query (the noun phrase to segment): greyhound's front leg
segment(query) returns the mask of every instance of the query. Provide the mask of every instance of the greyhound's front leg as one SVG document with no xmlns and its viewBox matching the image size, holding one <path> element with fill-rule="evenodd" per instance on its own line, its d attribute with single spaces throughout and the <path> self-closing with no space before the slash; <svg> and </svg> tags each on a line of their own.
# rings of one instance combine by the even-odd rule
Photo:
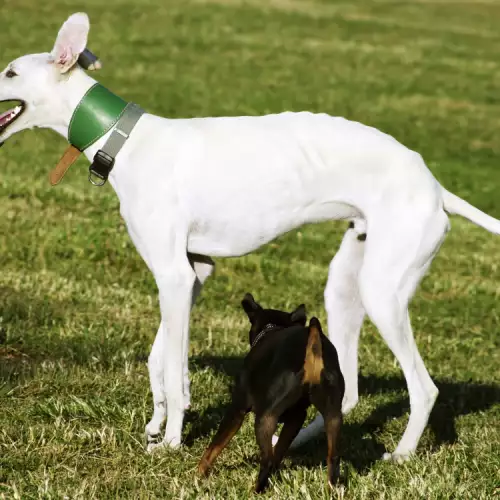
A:
<svg viewBox="0 0 500 500">
<path fill-rule="evenodd" d="M 146 428 L 148 439 L 159 432 L 159 426 L 165 415 L 165 402 L 167 413 L 167 423 L 164 437 L 162 443 L 151 442 L 148 446 L 149 451 L 159 446 L 179 447 L 180 443 L 184 411 L 184 393 L 183 389 L 185 353 L 188 344 L 189 330 L 189 320 L 193 288 L 196 276 L 185 254 L 181 257 L 174 259 L 159 272 L 155 272 L 156 281 L 159 289 L 162 320 L 153 349 L 150 361 L 150 373 L 158 387 L 158 394 L 161 395 L 160 377 L 162 372 L 163 378 L 163 391 L 165 395 L 165 400 L 157 401 L 154 394 L 155 413 L 152 420 Z M 157 371 L 152 374 L 151 369 L 156 367 Z M 152 388 L 154 384 L 152 379 Z"/>
<path fill-rule="evenodd" d="M 154 408 L 153 416 L 146 426 L 145 431 L 148 448 L 151 443 L 158 441 L 160 434 L 162 425 L 166 417 L 166 399 L 164 387 L 164 332 L 163 323 L 160 323 L 148 360 L 148 369 Z"/>
<path fill-rule="evenodd" d="M 153 416 L 146 426 L 145 432 L 148 445 L 158 441 L 160 437 L 161 427 L 166 418 L 167 412 L 166 399 L 164 387 L 164 336 L 163 332 L 164 328 L 162 323 L 159 328 L 154 341 L 148 361 L 148 366 L 151 389 L 153 398 L 154 408 Z M 213 271 L 215 264 L 210 258 L 199 256 L 190 256 L 190 262 L 196 274 L 196 278 L 192 293 L 191 307 L 193 307 L 195 301 L 201 290 L 203 284 Z M 184 410 L 188 409 L 190 405 L 189 369 L 188 364 L 189 336 L 185 336 L 184 359 Z"/>
</svg>

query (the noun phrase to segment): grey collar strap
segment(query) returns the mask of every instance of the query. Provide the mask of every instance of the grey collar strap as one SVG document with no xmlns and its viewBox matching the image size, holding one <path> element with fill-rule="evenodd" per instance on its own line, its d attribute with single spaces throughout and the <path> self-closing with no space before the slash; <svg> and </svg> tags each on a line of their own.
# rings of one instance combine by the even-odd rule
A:
<svg viewBox="0 0 500 500">
<path fill-rule="evenodd" d="M 109 137 L 102 148 L 97 152 L 89 169 L 89 180 L 93 185 L 100 186 L 104 185 L 114 165 L 115 159 L 133 130 L 140 118 L 145 112 L 141 107 L 133 103 L 129 103 L 113 129 Z"/>
</svg>

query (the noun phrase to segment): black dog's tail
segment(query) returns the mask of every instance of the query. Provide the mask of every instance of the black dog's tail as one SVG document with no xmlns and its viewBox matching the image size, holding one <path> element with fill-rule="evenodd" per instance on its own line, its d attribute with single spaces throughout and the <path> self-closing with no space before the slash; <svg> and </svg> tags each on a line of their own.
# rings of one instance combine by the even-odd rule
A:
<svg viewBox="0 0 500 500">
<path fill-rule="evenodd" d="M 309 332 L 304 364 L 304 383 L 319 384 L 321 376 L 321 373 L 324 367 L 322 352 L 321 335 L 322 331 L 320 321 L 315 317 L 310 319 L 309 328 Z"/>
</svg>

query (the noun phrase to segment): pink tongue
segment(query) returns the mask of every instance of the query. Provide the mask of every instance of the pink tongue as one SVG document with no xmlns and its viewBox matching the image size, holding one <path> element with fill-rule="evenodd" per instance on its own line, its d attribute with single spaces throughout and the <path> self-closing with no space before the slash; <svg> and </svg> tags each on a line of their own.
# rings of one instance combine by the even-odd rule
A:
<svg viewBox="0 0 500 500">
<path fill-rule="evenodd" d="M 5 125 L 3 124 L 8 123 L 15 113 L 14 109 L 12 109 L 5 112 L 0 115 L 0 126 Z"/>
</svg>

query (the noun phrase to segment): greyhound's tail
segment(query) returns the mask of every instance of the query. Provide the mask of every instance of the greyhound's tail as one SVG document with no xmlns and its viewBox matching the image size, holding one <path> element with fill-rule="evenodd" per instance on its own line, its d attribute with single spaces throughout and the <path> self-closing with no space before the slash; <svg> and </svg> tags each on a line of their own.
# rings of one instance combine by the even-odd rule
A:
<svg viewBox="0 0 500 500">
<path fill-rule="evenodd" d="M 304 364 L 304 383 L 319 384 L 321 377 L 321 373 L 324 367 L 322 352 L 321 335 L 322 331 L 320 321 L 315 317 L 310 319 L 309 328 L 309 332 Z"/>
<path fill-rule="evenodd" d="M 442 193 L 444 208 L 448 213 L 459 215 L 495 234 L 500 234 L 500 221 L 486 214 L 459 197 L 448 191 L 442 187 Z"/>
</svg>

